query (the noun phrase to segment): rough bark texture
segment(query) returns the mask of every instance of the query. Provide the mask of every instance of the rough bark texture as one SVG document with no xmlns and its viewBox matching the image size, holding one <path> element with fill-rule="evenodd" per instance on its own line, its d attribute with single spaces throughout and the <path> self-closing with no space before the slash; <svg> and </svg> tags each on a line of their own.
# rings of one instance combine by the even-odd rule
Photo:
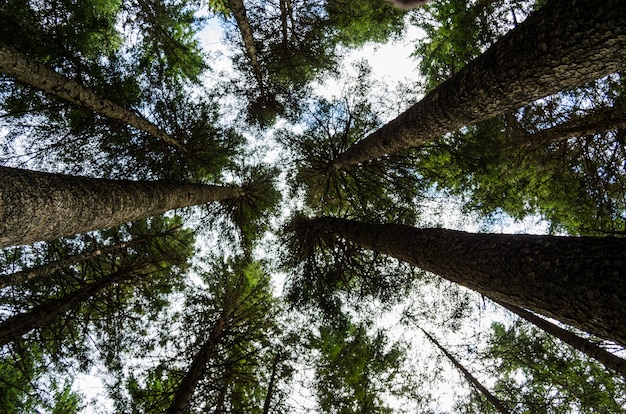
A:
<svg viewBox="0 0 626 414">
<path fill-rule="evenodd" d="M 6 44 L 0 42 L 0 72 L 12 77 L 19 81 L 32 86 L 76 105 L 82 106 L 107 117 L 127 124 L 144 131 L 157 138 L 186 153 L 188 152 L 183 145 L 146 119 L 134 113 L 107 99 L 100 97 L 92 91 L 85 88 L 77 82 L 55 72 L 26 55 L 22 54 Z"/>
<path fill-rule="evenodd" d="M 20 338 L 25 334 L 34 329 L 41 327 L 80 303 L 85 301 L 103 289 L 117 282 L 131 278 L 137 274 L 138 268 L 131 270 L 121 270 L 87 285 L 69 294 L 59 298 L 51 300 L 41 305 L 37 306 L 28 312 L 16 315 L 9 318 L 0 324 L 0 346 L 7 344 Z"/>
<path fill-rule="evenodd" d="M 497 397 L 488 390 L 449 352 L 431 335 L 426 331 L 421 328 L 420 329 L 427 337 L 450 361 L 463 375 L 469 383 L 473 386 L 502 414 L 512 414 Z"/>
<path fill-rule="evenodd" d="M 466 125 L 490 118 L 538 99 L 582 84 L 626 68 L 626 3 L 622 0 L 553 0 L 530 16 L 521 24 L 497 42 L 483 54 L 398 117 L 348 149 L 333 161 L 332 168 L 339 169 L 405 149 L 416 147 Z"/>
<path fill-rule="evenodd" d="M 559 339 L 565 343 L 582 352 L 591 358 L 595 359 L 601 363 L 607 368 L 616 371 L 626 379 L 626 360 L 623 359 L 609 352 L 592 342 L 554 324 L 538 316 L 519 307 L 502 302 L 498 301 L 495 302 L 541 329 L 547 333 Z"/>
<path fill-rule="evenodd" d="M 362 247 L 392 256 L 494 299 L 520 307 L 557 320 L 598 336 L 626 345 L 626 242 L 626 238 L 565 237 L 529 235 L 478 234 L 442 229 L 421 229 L 395 224 L 371 224 L 337 218 L 323 217 L 309 221 L 311 228 L 337 235 Z"/>
<path fill-rule="evenodd" d="M 96 179 L 83 177 L 44 173 L 5 167 L 0 167 L 0 248 L 13 245 L 30 243 L 40 240 L 49 240 L 85 232 L 119 225 L 132 221 L 160 214 L 173 209 L 206 203 L 240 196 L 244 192 L 239 188 L 183 183 L 149 182 Z"/>
<path fill-rule="evenodd" d="M 175 393 L 172 403 L 167 411 L 167 414 L 182 414 L 188 412 L 188 408 L 197 384 L 202 376 L 208 362 L 215 349 L 216 345 L 224 330 L 226 323 L 226 314 L 224 313 L 216 322 L 212 329 L 208 339 L 202 346 L 195 356 L 189 369 Z"/>
</svg>

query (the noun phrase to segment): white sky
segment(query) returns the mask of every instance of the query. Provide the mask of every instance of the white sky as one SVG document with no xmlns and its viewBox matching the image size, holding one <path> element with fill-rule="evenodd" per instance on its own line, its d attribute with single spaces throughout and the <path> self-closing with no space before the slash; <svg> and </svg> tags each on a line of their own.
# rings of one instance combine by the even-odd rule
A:
<svg viewBox="0 0 626 414">
<path fill-rule="evenodd" d="M 409 30 L 404 40 L 385 45 L 367 45 L 361 49 L 350 54 L 347 61 L 356 61 L 366 58 L 372 69 L 372 78 L 380 81 L 384 81 L 392 85 L 398 82 L 404 82 L 413 83 L 418 80 L 417 62 L 409 57 L 414 49 L 415 42 L 421 37 L 419 31 L 413 28 Z M 228 51 L 223 45 L 221 24 L 220 19 L 214 18 L 209 20 L 207 24 L 200 34 L 199 38 L 204 49 L 211 53 L 211 59 L 209 64 L 214 71 L 227 73 L 232 71 L 231 62 L 228 56 Z M 113 412 L 112 404 L 104 392 L 104 386 L 94 371 L 94 375 L 79 375 L 76 379 L 75 388 L 87 396 L 86 401 L 92 400 L 97 402 L 95 406 L 91 406 L 84 412 Z M 469 231 L 478 231 L 481 227 L 480 222 L 472 220 L 464 220 L 460 212 L 459 205 L 455 206 L 443 200 L 447 204 L 443 207 L 434 203 L 431 210 L 434 212 L 430 219 L 433 225 L 438 224 L 448 228 L 463 229 Z M 546 233 L 546 223 L 534 217 L 530 217 L 519 224 L 504 217 L 498 228 L 493 229 L 494 232 L 511 233 Z M 317 91 L 328 97 L 340 94 L 340 84 L 323 84 Z M 381 322 L 382 326 L 391 327 L 398 318 L 392 314 Z M 439 408 L 444 410 L 451 408 L 451 401 L 446 401 L 445 396 Z M 440 390 L 443 395 L 450 395 L 452 384 Z M 283 284 L 283 279 L 279 279 L 274 282 L 280 290 Z M 455 341 L 451 338 L 438 338 L 444 343 L 450 340 Z M 209 83 L 212 75 L 208 74 L 207 80 Z"/>
</svg>

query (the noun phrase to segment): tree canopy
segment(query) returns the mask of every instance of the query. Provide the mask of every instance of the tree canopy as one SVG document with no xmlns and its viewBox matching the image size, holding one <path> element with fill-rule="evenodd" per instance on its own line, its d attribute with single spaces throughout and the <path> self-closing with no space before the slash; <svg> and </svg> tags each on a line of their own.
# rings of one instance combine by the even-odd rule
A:
<svg viewBox="0 0 626 414">
<path fill-rule="evenodd" d="M 626 409 L 626 110 L 623 72 L 626 68 L 626 3 L 621 0 L 435 0 L 408 12 L 385 0 L 73 0 L 35 1 L 6 0 L 0 4 L 0 411 L 10 413 L 275 413 L 620 412 Z M 414 69 L 413 79 L 394 79 L 380 69 L 382 63 Z"/>
</svg>

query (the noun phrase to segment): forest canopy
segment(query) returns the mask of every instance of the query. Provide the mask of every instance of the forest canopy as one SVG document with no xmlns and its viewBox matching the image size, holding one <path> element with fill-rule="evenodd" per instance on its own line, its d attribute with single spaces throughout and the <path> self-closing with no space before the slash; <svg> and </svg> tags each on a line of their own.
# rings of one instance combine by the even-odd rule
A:
<svg viewBox="0 0 626 414">
<path fill-rule="evenodd" d="M 621 412 L 626 410 L 626 124 L 626 3 L 621 0 L 433 0 L 410 11 L 383 0 L 6 0 L 0 3 L 0 411 L 8 413 L 522 413 Z M 396 78 L 380 69 L 382 50 L 388 65 L 405 68 L 412 78 Z"/>
</svg>

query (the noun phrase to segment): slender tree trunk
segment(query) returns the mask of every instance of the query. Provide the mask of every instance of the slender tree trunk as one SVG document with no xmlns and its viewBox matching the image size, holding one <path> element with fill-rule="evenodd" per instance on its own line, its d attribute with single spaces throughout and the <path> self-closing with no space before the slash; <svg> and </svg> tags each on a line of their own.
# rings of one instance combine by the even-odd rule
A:
<svg viewBox="0 0 626 414">
<path fill-rule="evenodd" d="M 626 360 L 623 359 L 609 352 L 592 342 L 575 334 L 552 323 L 520 307 L 496 300 L 495 302 L 551 335 L 585 354 L 589 357 L 595 359 L 601 363 L 607 368 L 617 372 L 626 378 Z"/>
<path fill-rule="evenodd" d="M 420 329 L 427 337 L 450 361 L 477 390 L 502 414 L 512 414 L 497 397 L 488 390 L 450 353 L 431 335 L 420 326 Z"/>
<path fill-rule="evenodd" d="M 0 72 L 12 77 L 18 81 L 27 84 L 79 106 L 89 109 L 111 119 L 125 123 L 146 132 L 152 136 L 161 140 L 183 152 L 188 153 L 183 145 L 151 122 L 129 110 L 107 99 L 101 97 L 92 91 L 84 87 L 77 82 L 62 75 L 47 67 L 26 55 L 22 54 L 4 43 L 0 42 Z"/>
<path fill-rule="evenodd" d="M 242 196 L 243 190 L 236 187 L 226 187 L 185 183 L 111 180 L 44 173 L 5 167 L 0 167 L 0 248 L 20 244 L 25 244 L 40 240 L 49 240 L 85 232 L 119 225 L 132 221 L 164 213 L 169 210 Z"/>
<path fill-rule="evenodd" d="M 323 217 L 311 220 L 301 219 L 293 223 L 293 229 L 303 237 L 326 234 L 333 234 L 362 247 L 397 258 L 496 300 L 512 304 L 555 319 L 584 331 L 626 345 L 626 238 L 597 237 L 567 237 L 528 235 L 476 234 L 443 229 L 420 229 L 398 224 L 372 224 L 330 217 Z"/>
<path fill-rule="evenodd" d="M 235 18 L 244 43 L 244 46 L 253 71 L 254 76 L 259 86 L 262 95 L 264 95 L 264 85 L 261 68 L 258 59 L 258 52 L 255 43 L 252 30 L 246 14 L 246 11 L 243 0 L 228 0 L 228 4 Z"/>
<path fill-rule="evenodd" d="M 0 275 L 0 289 L 9 286 L 17 285 L 36 278 L 44 276 L 53 272 L 90 259 L 96 257 L 144 243 L 154 238 L 166 236 L 174 231 L 170 230 L 143 237 L 139 237 L 125 242 L 121 242 L 107 246 L 102 246 L 96 249 L 69 256 L 62 259 L 25 269 L 6 275 Z"/>
<path fill-rule="evenodd" d="M 277 374 L 279 361 L 281 356 L 280 352 L 277 352 L 273 360 L 271 374 L 265 399 L 263 409 L 263 414 L 269 414 L 270 412 L 272 397 L 273 397 Z"/>
<path fill-rule="evenodd" d="M 65 268 L 73 264 L 82 262 L 101 255 L 128 247 L 130 243 L 135 241 L 124 242 L 108 246 L 66 257 L 62 259 L 31 268 L 27 268 L 11 274 L 0 276 L 0 288 L 17 285 L 25 282 L 51 273 L 57 270 Z"/>
<path fill-rule="evenodd" d="M 123 269 L 113 273 L 106 277 L 102 278 L 58 299 L 53 299 L 26 312 L 11 317 L 0 324 L 0 346 L 7 344 L 20 338 L 25 334 L 48 323 L 58 316 L 62 314 L 93 296 L 103 289 L 108 287 L 117 282 L 129 279 L 149 266 L 145 265 L 141 267 L 133 267 L 133 269 Z"/>
<path fill-rule="evenodd" d="M 530 134 L 526 133 L 524 139 L 525 141 L 524 146 L 546 145 L 553 142 L 564 141 L 570 138 L 588 136 L 609 131 L 626 128 L 626 107 L 622 106 L 617 106 L 598 110 L 577 118 L 573 118 L 561 124 Z"/>
<path fill-rule="evenodd" d="M 225 328 L 227 315 L 224 311 L 221 317 L 215 323 L 207 340 L 202 346 L 194 358 L 191 365 L 181 383 L 175 393 L 172 403 L 167 411 L 167 414 L 181 414 L 186 413 L 197 384 L 204 372 L 207 364 Z"/>
<path fill-rule="evenodd" d="M 501 114 L 538 99 L 582 84 L 626 68 L 626 3 L 622 0 L 552 0 L 534 13 L 480 56 L 401 115 L 340 154 L 332 163 L 331 168 L 337 170 L 388 154 L 422 145 L 457 129 Z"/>
</svg>

